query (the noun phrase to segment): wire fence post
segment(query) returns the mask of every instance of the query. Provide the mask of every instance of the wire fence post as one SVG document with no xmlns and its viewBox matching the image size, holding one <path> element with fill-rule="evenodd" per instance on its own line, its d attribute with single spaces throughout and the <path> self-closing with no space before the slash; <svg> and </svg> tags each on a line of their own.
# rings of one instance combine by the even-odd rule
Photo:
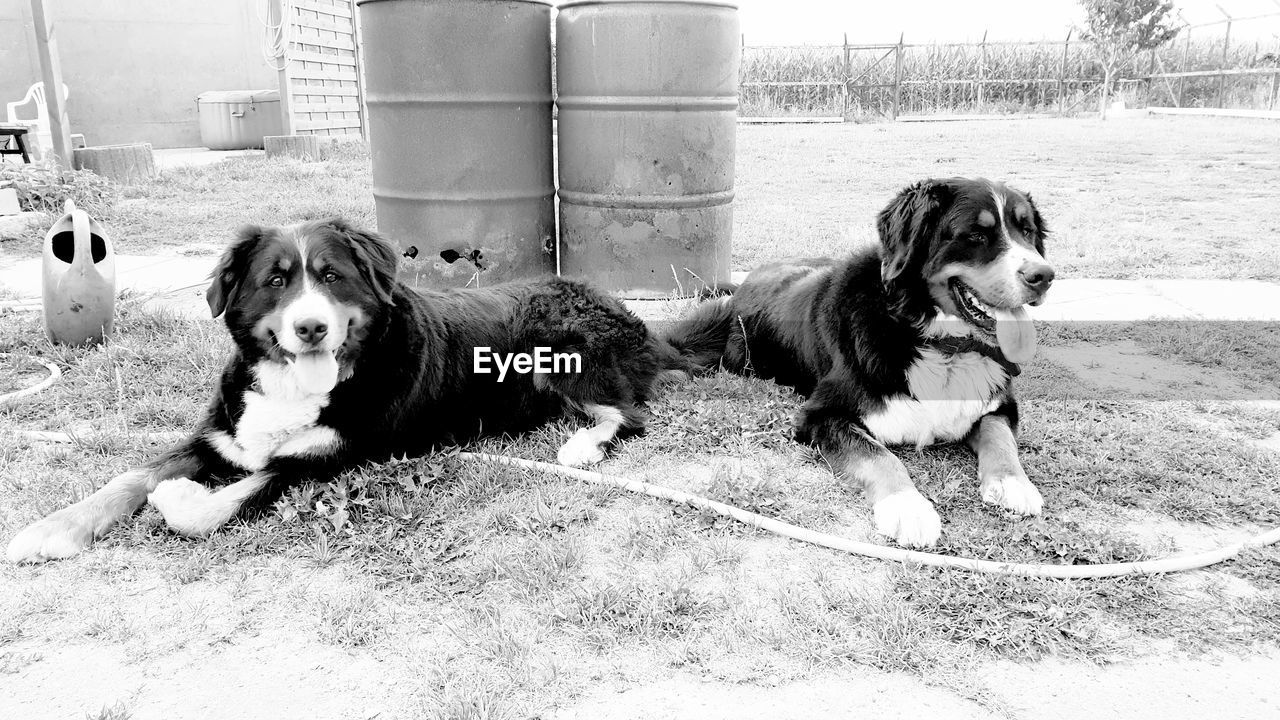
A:
<svg viewBox="0 0 1280 720">
<path fill-rule="evenodd" d="M 1278 94 L 1280 94 L 1280 69 L 1276 69 L 1278 70 L 1272 74 L 1272 83 L 1270 99 L 1268 105 L 1268 110 L 1274 110 L 1276 103 Z"/>
<path fill-rule="evenodd" d="M 1191 44 L 1191 32 L 1189 27 L 1185 36 L 1186 38 L 1180 72 L 1184 73 L 1188 72 L 1189 60 L 1189 55 Z M 1177 108 L 1184 106 L 1184 96 L 1185 76 L 1178 77 L 1178 85 L 1176 103 Z"/>
<path fill-rule="evenodd" d="M 1063 52 L 1058 83 L 1058 114 L 1061 116 L 1065 114 L 1065 89 L 1069 48 L 1073 30 L 1069 29 L 1063 44 Z"/>
<path fill-rule="evenodd" d="M 851 66 L 850 51 L 847 32 L 843 33 L 843 60 L 842 67 L 843 73 L 841 87 L 842 85 L 842 120 L 847 121 L 850 119 L 850 102 L 849 93 L 852 80 L 851 73 Z"/>
<path fill-rule="evenodd" d="M 977 90 L 977 102 L 976 104 L 979 110 L 984 106 L 985 88 L 985 75 L 987 60 L 987 47 L 986 43 L 988 31 L 984 29 L 984 34 L 980 46 L 980 54 L 978 71 Z"/>
<path fill-rule="evenodd" d="M 900 112 L 902 71 L 903 65 L 904 37 L 904 33 L 900 33 L 900 38 L 895 51 L 895 62 L 892 113 L 892 119 L 896 120 Z"/>
<path fill-rule="evenodd" d="M 1224 38 L 1222 59 L 1219 70 L 1224 71 L 1227 69 L 1229 46 L 1232 23 L 1232 18 L 1228 16 Z M 1225 93 L 1226 75 L 1222 73 L 1219 77 L 1218 108 L 1223 108 L 1225 101 Z"/>
<path fill-rule="evenodd" d="M 1151 106 L 1152 90 L 1154 80 L 1153 76 L 1156 70 L 1156 50 L 1154 47 L 1150 53 L 1149 67 L 1146 80 L 1146 106 Z"/>
</svg>

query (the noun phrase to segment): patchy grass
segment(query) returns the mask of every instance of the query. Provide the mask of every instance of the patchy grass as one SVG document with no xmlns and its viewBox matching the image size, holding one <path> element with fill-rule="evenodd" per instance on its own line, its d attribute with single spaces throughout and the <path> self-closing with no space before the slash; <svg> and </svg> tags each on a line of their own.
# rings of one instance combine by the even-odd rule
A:
<svg viewBox="0 0 1280 720">
<path fill-rule="evenodd" d="M 1280 247 L 1271 240 L 1279 230 L 1272 189 L 1280 183 L 1280 161 L 1260 150 L 1280 145 L 1280 126 L 1275 122 L 1189 118 L 1114 119 L 1110 120 L 1048 119 L 997 122 L 739 126 L 737 133 L 736 190 L 732 267 L 743 270 L 785 254 L 844 254 L 857 244 L 874 241 L 874 215 L 905 185 L 926 177 L 962 175 L 1004 179 L 1035 196 L 1053 231 L 1048 251 L 1061 277 L 1160 278 L 1280 278 Z M 122 189 L 125 198 L 103 217 L 119 253 L 215 254 L 241 223 L 279 224 L 340 213 L 370 227 L 375 224 L 368 153 L 359 144 L 337 144 L 323 162 L 307 164 L 285 159 L 241 158 L 209 166 L 167 170 L 151 182 Z M 34 228 L 24 238 L 0 244 L 0 253 L 36 257 L 42 235 Z"/>
<path fill-rule="evenodd" d="M 110 706 L 103 706 L 99 711 L 90 713 L 84 713 L 85 720 L 129 720 L 133 715 L 124 702 L 118 701 Z"/>
<path fill-rule="evenodd" d="M 389 689 L 349 699 L 384 708 L 386 717 L 519 718 L 570 704 L 599 687 L 622 688 L 680 672 L 723 683 L 763 685 L 804 681 L 816 672 L 905 673 L 995 713 L 1011 714 L 1004 691 L 983 680 L 989 663 L 1058 657 L 1099 664 L 1168 651 L 1254 653 L 1280 644 L 1280 584 L 1273 547 L 1206 571 L 1173 576 L 1071 582 L 983 576 L 881 563 L 794 543 L 685 507 L 512 468 L 463 463 L 447 453 L 359 468 L 330 484 L 299 486 L 265 516 L 237 522 L 204 541 L 169 534 L 156 512 L 146 508 L 75 560 L 38 567 L 0 567 L 0 671 L 6 679 L 33 678 L 89 648 L 115 648 L 142 666 L 204 667 L 232 648 L 272 646 L 271 664 L 340 652 L 342 672 L 387 682 Z M 1238 439 L 1272 432 L 1280 420 L 1268 409 L 1125 398 L 1090 386 L 1062 367 L 1040 359 L 1019 380 L 1024 402 L 1022 451 L 1031 478 L 1046 495 L 1046 516 L 1025 520 L 978 501 L 970 452 L 951 446 L 899 453 L 944 517 L 943 552 L 1000 560 L 1073 564 L 1137 560 L 1214 546 L 1280 520 L 1280 457 Z M 45 345 L 35 317 L 21 316 L 0 330 L 0 349 L 37 352 L 63 365 L 65 381 L 34 400 L 0 410 L 0 540 L 156 450 L 141 431 L 179 430 L 193 424 L 228 346 L 214 322 L 139 310 L 125 302 L 114 341 L 102 348 L 68 350 Z M 872 533 L 861 494 L 835 481 L 812 453 L 787 439 L 798 397 L 767 382 L 715 374 L 672 386 L 651 406 L 651 429 L 619 446 L 607 470 L 703 494 L 808 527 L 862 538 Z M 1135 325 L 1136 338 L 1154 352 L 1246 383 L 1255 373 Z M 564 421 L 523 436 L 486 440 L 479 449 L 547 460 L 573 428 Z M 33 445 L 12 429 L 93 428 L 79 446 Z M 62 707 L 71 716 L 114 711 L 113 700 L 65 689 Z M 1260 325 L 1233 340 L 1234 348 L 1261 347 L 1274 340 Z M 301 670 L 286 679 L 289 693 L 320 676 Z M 1047 332 L 1048 344 L 1075 340 Z"/>
<path fill-rule="evenodd" d="M 1263 150 L 1280 144 L 1280 124 L 1269 122 L 1226 123 L 1216 119 L 1148 118 L 1100 121 L 1055 119 L 991 122 L 739 127 L 735 205 L 734 268 L 749 268 L 786 252 L 810 255 L 844 254 L 857 243 L 874 241 L 874 216 L 902 186 L 920 178 L 959 175 L 1002 179 L 1034 196 L 1052 232 L 1047 249 L 1060 277 L 1155 278 L 1280 278 L 1280 247 L 1270 240 L 1280 230 L 1270 189 L 1280 182 L 1280 161 Z"/>
<path fill-rule="evenodd" d="M 118 254 L 170 253 L 205 256 L 219 252 L 237 228 L 245 224 L 284 224 L 340 214 L 368 227 L 375 227 L 368 152 L 359 143 L 335 143 L 328 146 L 321 162 L 303 163 L 295 160 L 258 157 L 238 158 L 209 165 L 166 169 L 150 181 L 117 189 L 122 199 L 99 207 L 94 217 L 103 221 Z M 47 224 L 33 226 L 25 236 L 0 244 L 0 251 L 27 257 L 37 257 Z"/>
<path fill-rule="evenodd" d="M 1182 320 L 1149 320 L 1140 322 L 1073 322 L 1048 324 L 1043 328 L 1042 339 L 1054 344 L 1062 344 L 1078 341 L 1097 345 L 1129 341 L 1154 353 L 1195 367 L 1229 371 L 1230 376 L 1242 392 L 1226 399 L 1279 399 L 1276 394 L 1280 384 L 1280 364 L 1272 360 L 1280 354 L 1280 322 Z"/>
<path fill-rule="evenodd" d="M 993 713 L 1011 715 L 1009 694 L 986 679 L 992 663 L 1060 657 L 1098 664 L 1172 652 L 1273 653 L 1280 644 L 1280 550 L 1264 548 L 1209 570 L 1173 576 L 1070 582 L 991 577 L 885 564 L 789 542 L 702 511 L 513 468 L 466 464 L 446 453 L 357 468 L 331 484 L 298 486 L 266 516 L 237 522 L 204 541 L 175 537 L 150 508 L 122 524 L 80 558 L 37 568 L 0 566 L 0 682 L 58 716 L 124 717 L 157 700 L 67 685 L 51 700 L 41 683 L 83 674 L 75 658 L 106 658 L 92 673 L 122 687 L 138 668 L 235 686 L 234 668 L 263 668 L 244 684 L 300 702 L 280 715 L 516 719 L 550 713 L 602 688 L 613 691 L 681 673 L 708 682 L 773 687 L 829 674 L 916 678 Z M 1253 151 L 1277 140 L 1275 124 L 1180 120 L 1066 121 L 740 128 L 734 265 L 742 268 L 777 255 L 779 244 L 809 253 L 841 253 L 872 238 L 872 216 L 900 186 L 920 177 L 959 174 L 1001 177 L 1035 194 L 1055 230 L 1050 253 L 1063 276 L 1279 278 L 1275 215 L 1265 203 L 1280 166 Z M 1043 327 L 1044 345 L 1121 340 L 1237 385 L 1241 392 L 1221 401 L 1134 397 L 1092 384 L 1045 353 L 1021 377 L 1023 461 L 1046 498 L 1046 516 L 1025 520 L 977 500 L 974 459 L 952 445 L 898 453 L 944 517 L 943 552 L 996 560 L 1074 564 L 1137 560 L 1217 546 L 1280 521 L 1280 455 L 1255 443 L 1280 429 L 1280 408 L 1230 401 L 1280 386 L 1280 337 L 1274 324 L 1157 323 Z M 184 430 L 196 422 L 229 345 L 215 322 L 141 309 L 126 299 L 111 343 L 95 350 L 49 346 L 34 314 L 5 315 L 0 351 L 36 353 L 61 365 L 65 379 L 40 397 L 0 409 L 0 541 L 158 450 L 146 433 Z M 651 406 L 650 430 L 619 445 L 606 470 L 695 492 L 807 527 L 859 538 L 873 534 L 861 493 L 836 481 L 813 453 L 790 440 L 791 418 L 802 398 L 770 383 L 721 374 L 672 385 Z M 165 173 L 154 183 L 128 188 L 105 220 L 121 252 L 214 253 L 240 222 L 289 222 L 338 212 L 372 225 L 367 154 L 345 145 L 317 165 L 254 158 Z M 484 440 L 482 450 L 550 461 L 574 427 L 562 421 L 521 437 Z M 78 443 L 53 447 L 22 439 L 16 430 L 70 431 Z M 32 380 L 20 367 L 0 364 L 0 389 Z M 0 245 L 0 254 L 35 254 L 38 236 Z M 0 697 L 0 715 L 31 716 L 30 705 L 11 711 Z M 349 705 L 333 706 L 334 686 Z"/>
<path fill-rule="evenodd" d="M 0 164 L 0 186 L 13 187 L 17 195 L 20 209 L 24 211 L 42 212 L 48 215 L 60 215 L 64 210 L 66 200 L 73 200 L 77 207 L 94 216 L 110 213 L 117 200 L 118 187 L 108 179 L 89 170 L 65 169 L 48 162 L 37 162 L 29 164 Z"/>
</svg>

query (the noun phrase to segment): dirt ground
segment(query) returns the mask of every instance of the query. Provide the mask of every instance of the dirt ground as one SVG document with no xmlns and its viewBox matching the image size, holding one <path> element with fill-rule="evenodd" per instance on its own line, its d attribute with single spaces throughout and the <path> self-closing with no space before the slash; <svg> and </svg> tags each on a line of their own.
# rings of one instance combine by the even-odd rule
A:
<svg viewBox="0 0 1280 720">
<path fill-rule="evenodd" d="M 1262 718 L 1280 715 L 1280 551 L 1260 552 L 1204 572 L 1093 583 L 1005 582 L 852 558 L 759 533 L 662 502 L 529 474 L 433 465 L 393 462 L 350 478 L 351 494 L 298 493 L 267 518 L 235 524 L 205 541 L 178 539 L 146 508 L 80 557 L 35 568 L 0 565 L 0 720 L 202 718 L 443 719 L 732 718 Z M 784 252 L 838 253 L 870 237 L 873 213 L 905 182 L 930 175 L 987 174 L 1032 191 L 1052 219 L 1051 259 L 1069 276 L 1280 278 L 1273 189 L 1280 178 L 1276 124 L 1181 121 L 1022 121 L 979 124 L 745 128 L 740 132 L 737 268 Z M 955 449 L 900 454 L 946 520 L 944 552 L 1030 562 L 1116 562 L 1212 548 L 1280 523 L 1280 407 L 1214 400 L 1244 397 L 1252 382 L 1276 382 L 1277 371 L 1238 359 L 1274 357 L 1280 334 L 1255 327 L 1231 358 L 1219 358 L 1222 338 L 1051 342 L 1019 380 L 1026 402 L 1022 448 L 1051 511 L 1027 520 L 983 506 L 974 491 L 972 457 Z M 212 321 L 138 312 L 121 318 L 118 341 L 104 350 L 59 352 L 65 380 L 43 397 L 0 412 L 0 541 L 156 449 L 137 433 L 189 428 L 224 352 L 225 333 Z M 654 404 L 651 431 L 620 446 L 605 469 L 754 507 L 803 526 L 875 540 L 864 504 L 786 434 L 797 398 L 768 384 L 714 377 L 682 386 Z M 367 158 L 350 158 L 319 174 L 279 163 L 251 163 L 166 178 L 118 218 L 136 251 L 211 252 L 246 214 L 276 223 L 336 202 L 368 219 Z M 571 427 L 562 424 L 485 449 L 549 460 Z M 56 352 L 42 344 L 37 320 L 4 318 L 0 350 Z M 18 438 L 15 429 L 69 430 L 92 422 L 103 437 L 55 447 Z M 350 500 L 350 523 L 339 528 L 329 510 Z"/>
<path fill-rule="evenodd" d="M 180 650 L 154 664 L 129 658 L 125 651 L 96 644 L 60 647 L 45 654 L 36 649 L 10 650 L 0 655 L 0 718 L 80 718 L 124 700 L 132 720 L 205 719 L 277 720 L 284 717 L 335 720 L 411 717 L 413 709 L 399 706 L 396 689 L 415 681 L 394 658 L 373 653 L 345 651 L 317 643 L 300 644 L 296 635 L 277 628 L 263 628 L 262 634 L 233 643 Z M 928 685 L 916 676 L 857 667 L 843 672 L 820 671 L 801 681 L 734 684 L 679 670 L 629 682 L 599 682 L 582 697 L 559 707 L 547 707 L 537 716 L 550 720 L 852 720 L 866 718 L 914 720 L 921 717 L 962 720 L 1005 717 L 945 689 Z M 1028 664 L 997 663 L 982 670 L 1014 717 L 1030 720 L 1053 720 L 1085 717 L 1170 719 L 1210 717 L 1223 720 L 1256 720 L 1280 715 L 1280 658 L 1269 656 L 1196 660 L 1147 660 L 1106 666 L 1051 660 Z M 22 653 L 41 654 L 40 660 L 23 663 Z M 476 718 L 487 716 L 477 707 Z"/>
</svg>

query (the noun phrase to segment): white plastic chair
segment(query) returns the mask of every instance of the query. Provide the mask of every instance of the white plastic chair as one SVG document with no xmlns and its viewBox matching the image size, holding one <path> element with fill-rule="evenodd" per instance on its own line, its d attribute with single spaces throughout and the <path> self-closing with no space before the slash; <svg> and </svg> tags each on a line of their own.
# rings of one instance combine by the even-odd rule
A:
<svg viewBox="0 0 1280 720">
<path fill-rule="evenodd" d="M 31 85 L 23 99 L 19 101 L 7 104 L 7 123 L 12 124 L 20 124 L 34 127 L 35 144 L 41 153 L 52 147 L 52 138 L 43 81 Z M 24 119 L 18 116 L 18 109 L 33 102 L 36 108 L 36 117 Z M 65 82 L 62 86 L 64 103 L 69 96 L 69 89 Z"/>
</svg>

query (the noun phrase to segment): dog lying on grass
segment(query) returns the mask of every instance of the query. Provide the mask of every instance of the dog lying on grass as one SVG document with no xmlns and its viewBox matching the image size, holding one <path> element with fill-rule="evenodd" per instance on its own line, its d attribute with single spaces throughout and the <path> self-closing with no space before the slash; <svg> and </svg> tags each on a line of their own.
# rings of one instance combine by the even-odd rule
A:
<svg viewBox="0 0 1280 720">
<path fill-rule="evenodd" d="M 926 180 L 905 189 L 879 213 L 877 225 L 882 247 L 870 247 L 842 260 L 819 258 L 776 263 L 758 268 L 730 295 L 705 302 L 664 336 L 699 367 L 721 367 L 791 385 L 808 398 L 795 421 L 796 440 L 814 444 L 837 472 L 864 488 L 872 505 L 877 531 L 905 545 L 928 546 L 939 540 L 942 522 L 932 505 L 915 487 L 904 465 L 886 446 L 964 441 L 977 453 L 981 498 L 1022 514 L 1039 514 L 1044 502 L 1019 463 L 1015 434 L 1019 417 L 1011 380 L 1035 352 L 1035 330 L 1024 305 L 1042 303 L 1055 271 L 1044 259 L 1045 223 L 1030 196 L 1001 184 L 979 179 Z"/>
<path fill-rule="evenodd" d="M 450 292 L 416 292 L 396 280 L 397 251 L 382 238 L 335 219 L 285 227 L 246 227 L 217 264 L 207 298 L 214 317 L 222 315 L 237 348 L 218 381 L 206 417 L 185 441 L 139 468 L 122 473 L 88 497 L 24 528 L 10 542 L 6 556 L 12 562 L 35 562 L 72 556 L 149 501 L 177 533 L 206 536 L 243 512 L 269 507 L 291 486 L 308 479 L 327 479 L 361 462 L 423 452 L 482 436 L 527 429 L 570 412 L 587 416 L 595 424 L 577 431 L 558 451 L 561 464 L 579 466 L 598 462 L 619 431 L 641 429 L 645 419 L 638 407 L 647 400 L 661 371 L 692 368 L 617 300 L 582 283 L 555 278 Z"/>
</svg>

